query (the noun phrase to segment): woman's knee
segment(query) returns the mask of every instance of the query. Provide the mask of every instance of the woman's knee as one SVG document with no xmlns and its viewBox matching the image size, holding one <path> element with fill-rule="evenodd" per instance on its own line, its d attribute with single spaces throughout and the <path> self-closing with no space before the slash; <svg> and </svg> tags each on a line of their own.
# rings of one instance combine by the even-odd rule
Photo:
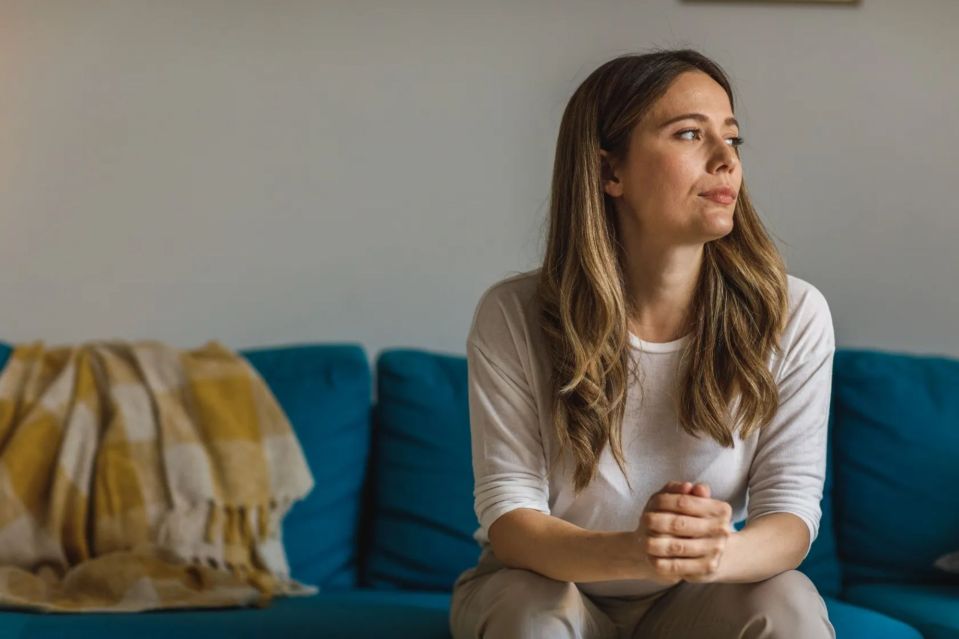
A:
<svg viewBox="0 0 959 639">
<path fill-rule="evenodd" d="M 819 602 L 820 598 L 818 591 L 810 579 L 803 573 L 797 570 L 789 570 L 762 581 L 753 583 L 747 598 L 763 608 L 777 608 L 792 605 L 798 609 Z"/>
<path fill-rule="evenodd" d="M 574 583 L 554 580 L 529 570 L 509 568 L 500 571 L 490 579 L 489 589 L 495 591 L 496 605 L 490 606 L 489 612 L 498 616 L 509 622 L 516 621 L 532 616 L 547 617 L 552 615 L 577 614 L 586 607 L 582 595 Z"/>
<path fill-rule="evenodd" d="M 615 627 L 610 619 L 601 619 L 602 613 L 587 603 L 585 597 L 574 583 L 554 580 L 526 569 L 504 568 L 491 575 L 471 599 L 475 610 L 475 637 L 498 638 L 530 638 L 534 637 L 585 638 L 615 636 Z"/>
<path fill-rule="evenodd" d="M 774 636 L 819 637 L 835 637 L 834 631 L 828 620 L 828 612 L 824 602 L 813 582 L 803 573 L 797 570 L 789 570 L 761 582 L 752 583 L 745 594 L 744 608 L 752 613 L 753 617 L 759 625 L 779 629 Z"/>
</svg>

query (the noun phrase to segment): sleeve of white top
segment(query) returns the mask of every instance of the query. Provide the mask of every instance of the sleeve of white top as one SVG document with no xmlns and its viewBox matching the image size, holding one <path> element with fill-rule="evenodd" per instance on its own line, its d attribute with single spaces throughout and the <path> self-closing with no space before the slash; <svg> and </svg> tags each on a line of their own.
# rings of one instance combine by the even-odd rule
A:
<svg viewBox="0 0 959 639">
<path fill-rule="evenodd" d="M 784 371 L 779 383 L 779 407 L 774 419 L 760 430 L 757 447 L 749 472 L 747 517 L 749 521 L 777 512 L 789 512 L 799 517 L 809 529 L 809 541 L 804 559 L 818 534 L 826 466 L 828 417 L 830 406 L 833 364 L 835 345 L 831 315 L 825 300 L 814 288 L 810 294 L 814 302 L 798 330 L 790 353 L 786 354 Z"/>
<path fill-rule="evenodd" d="M 517 508 L 530 508 L 549 514 L 547 472 L 544 450 L 539 431 L 536 404 L 521 368 L 509 355 L 497 358 L 471 338 L 467 340 L 468 390 L 474 487 L 474 508 L 484 536 L 488 539 L 488 531 L 493 522 L 502 515 Z"/>
</svg>

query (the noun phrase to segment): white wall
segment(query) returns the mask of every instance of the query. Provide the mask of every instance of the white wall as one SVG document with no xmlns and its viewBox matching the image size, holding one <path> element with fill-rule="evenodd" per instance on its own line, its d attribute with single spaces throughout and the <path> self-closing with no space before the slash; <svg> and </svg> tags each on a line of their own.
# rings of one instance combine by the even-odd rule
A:
<svg viewBox="0 0 959 639">
<path fill-rule="evenodd" d="M 866 0 L 854 6 L 734 2 L 485 0 L 468 3 L 259 0 L 0 0 L 0 340 L 57 342 L 97 338 L 156 338 L 191 347 L 214 337 L 235 348 L 313 341 L 360 341 L 372 358 L 383 348 L 401 346 L 460 353 L 475 303 L 485 287 L 510 272 L 534 267 L 540 256 L 556 132 L 568 96 L 593 68 L 616 54 L 653 47 L 693 46 L 721 62 L 738 91 L 746 179 L 760 211 L 779 241 L 791 272 L 819 286 L 832 306 L 839 345 L 959 355 L 958 72 L 959 3 L 954 0 Z"/>
</svg>

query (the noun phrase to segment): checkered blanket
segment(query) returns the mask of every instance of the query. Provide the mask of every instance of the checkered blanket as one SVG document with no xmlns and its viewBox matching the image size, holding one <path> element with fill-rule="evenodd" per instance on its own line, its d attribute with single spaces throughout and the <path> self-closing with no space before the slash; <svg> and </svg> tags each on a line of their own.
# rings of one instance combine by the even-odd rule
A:
<svg viewBox="0 0 959 639">
<path fill-rule="evenodd" d="M 167 608 L 266 605 L 274 595 L 312 595 L 317 589 L 291 580 L 281 534 L 282 519 L 293 503 L 310 492 L 314 481 L 290 424 L 265 382 L 245 360 L 213 340 L 197 350 L 177 350 L 157 342 L 96 341 L 70 347 L 45 348 L 41 341 L 17 346 L 0 376 L 0 605 L 61 612 L 86 611 L 120 612 Z"/>
</svg>

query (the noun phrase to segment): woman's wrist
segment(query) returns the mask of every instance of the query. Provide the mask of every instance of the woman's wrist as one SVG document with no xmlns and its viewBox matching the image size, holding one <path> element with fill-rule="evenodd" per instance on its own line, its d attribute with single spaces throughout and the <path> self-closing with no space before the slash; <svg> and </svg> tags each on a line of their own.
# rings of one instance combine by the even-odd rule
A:
<svg viewBox="0 0 959 639">
<path fill-rule="evenodd" d="M 612 563 L 619 579 L 645 580 L 650 578 L 648 556 L 642 546 L 642 537 L 635 531 L 624 531 L 617 534 L 614 545 L 618 548 L 615 552 Z"/>
</svg>

